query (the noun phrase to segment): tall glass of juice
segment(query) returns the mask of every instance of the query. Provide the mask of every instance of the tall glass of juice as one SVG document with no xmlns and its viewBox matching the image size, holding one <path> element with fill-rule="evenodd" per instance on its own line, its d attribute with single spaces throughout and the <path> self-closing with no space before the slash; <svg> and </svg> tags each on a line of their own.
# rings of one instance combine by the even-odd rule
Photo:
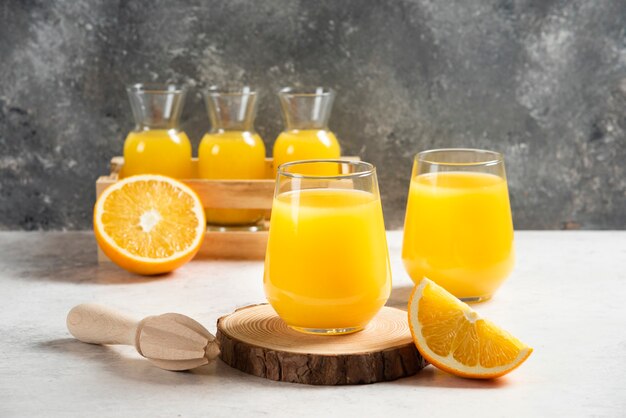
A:
<svg viewBox="0 0 626 418">
<path fill-rule="evenodd" d="M 279 165 L 290 161 L 317 159 L 338 159 L 341 153 L 339 143 L 334 133 L 329 130 L 328 123 L 335 96 L 335 92 L 331 89 L 322 87 L 296 89 L 292 88 L 284 88 L 278 93 L 285 123 L 285 129 L 276 139 L 273 149 L 274 167 L 276 172 Z M 301 170 L 309 170 L 306 174 L 330 174 L 312 171 L 332 167 L 302 167 Z"/>
<path fill-rule="evenodd" d="M 422 152 L 415 157 L 406 212 L 402 255 L 406 271 L 416 283 L 425 277 L 434 281 L 462 300 L 476 303 L 490 298 L 512 270 L 514 262 L 513 227 L 503 157 L 497 152 L 471 149 L 442 149 Z"/>
<path fill-rule="evenodd" d="M 368 163 L 343 160 L 310 160 L 280 165 L 274 196 L 265 263 L 264 286 L 267 299 L 286 324 L 296 330 L 310 334 L 327 335 L 354 333 L 363 329 L 385 303 L 389 296 L 391 287 L 391 275 L 381 203 L 374 166 Z M 327 176 L 302 173 L 331 172 L 336 174 Z"/>
<path fill-rule="evenodd" d="M 127 86 L 127 91 L 136 125 L 134 130 L 129 133 L 124 143 L 124 164 L 121 176 L 129 176 L 139 174 L 160 174 L 176 178 L 183 179 L 192 177 L 192 150 L 190 142 L 186 134 L 180 128 L 180 117 L 186 92 L 185 87 L 171 84 L 146 83 Z"/>
<path fill-rule="evenodd" d="M 257 105 L 257 94 L 252 88 L 245 86 L 238 88 L 226 88 L 214 86 L 205 92 L 205 99 L 212 129 L 202 138 L 199 148 L 198 174 L 200 178 L 225 180 L 232 179 L 262 179 L 266 177 L 265 148 L 263 141 L 254 128 Z M 205 210 L 208 225 L 237 226 L 253 225 L 263 218 L 263 211 L 252 209 L 232 209 L 209 208 Z"/>
</svg>

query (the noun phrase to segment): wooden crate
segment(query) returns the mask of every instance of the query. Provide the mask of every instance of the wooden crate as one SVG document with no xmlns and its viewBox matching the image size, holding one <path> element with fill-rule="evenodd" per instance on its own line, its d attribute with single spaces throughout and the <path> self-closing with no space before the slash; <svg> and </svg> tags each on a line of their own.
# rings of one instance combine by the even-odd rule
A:
<svg viewBox="0 0 626 418">
<path fill-rule="evenodd" d="M 258 209 L 266 211 L 265 222 L 260 225 L 258 231 L 236 230 L 218 231 L 213 228 L 208 228 L 202 245 L 196 258 L 223 258 L 256 260 L 264 258 L 268 235 L 268 222 L 272 205 L 275 182 L 273 160 L 269 157 L 266 161 L 266 178 L 259 180 L 211 180 L 194 178 L 182 181 L 196 191 L 205 207 L 239 209 Z M 96 182 L 96 190 L 97 198 L 109 186 L 118 181 L 123 168 L 124 161 L 122 156 L 112 157 L 109 175 L 99 177 Z M 99 261 L 109 260 L 99 249 L 98 256 Z M 192 161 L 194 173 L 197 173 L 197 158 Z M 359 161 L 359 157 L 342 157 L 342 159 L 355 160 Z"/>
</svg>

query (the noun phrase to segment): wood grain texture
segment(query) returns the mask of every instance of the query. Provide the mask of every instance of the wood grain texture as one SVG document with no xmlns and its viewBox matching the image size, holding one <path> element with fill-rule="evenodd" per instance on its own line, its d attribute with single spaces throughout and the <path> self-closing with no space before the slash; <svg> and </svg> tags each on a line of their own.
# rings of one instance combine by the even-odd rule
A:
<svg viewBox="0 0 626 418">
<path fill-rule="evenodd" d="M 260 260 L 264 259 L 268 237 L 268 231 L 266 229 L 258 231 L 227 231 L 223 232 L 215 231 L 207 231 L 205 238 L 195 258 L 197 259 L 206 258 L 229 259 L 254 260 Z"/>
<path fill-rule="evenodd" d="M 275 181 L 273 179 L 253 180 L 218 180 L 193 179 L 182 181 L 192 188 L 198 195 L 202 203 L 205 208 L 259 209 L 269 209 L 272 205 Z"/>
<path fill-rule="evenodd" d="M 264 258 L 267 245 L 268 233 L 266 225 L 261 225 L 261 230 L 257 231 L 215 231 L 207 230 L 204 240 L 201 245 L 199 250 L 194 259 L 226 259 L 249 260 L 263 260 Z M 98 261 L 101 263 L 110 261 L 108 257 L 98 247 Z"/>
<path fill-rule="evenodd" d="M 220 346 L 220 358 L 230 366 L 253 375 L 279 381 L 317 385 L 334 385 L 363 384 L 394 380 L 415 374 L 426 365 L 413 343 L 407 323 L 406 312 L 393 308 L 384 307 L 363 332 L 341 336 L 317 336 L 304 334 L 290 329 L 276 314 L 269 304 L 244 307 L 218 320 L 216 337 Z"/>
<path fill-rule="evenodd" d="M 113 344 L 130 345 L 135 346 L 136 341 L 138 321 L 106 307 L 96 304 L 80 304 L 71 309 L 67 316 L 66 321 L 67 328 L 74 337 L 81 341 L 92 344 Z"/>
<path fill-rule="evenodd" d="M 200 324 L 187 316 L 175 313 L 168 313 L 156 316 L 149 316 L 140 321 L 135 320 L 107 307 L 95 304 L 82 304 L 75 307 L 67 314 L 67 326 L 72 335 L 80 341 L 95 344 L 114 344 L 129 345 L 135 347 L 138 353 L 146 358 L 158 367 L 171 371 L 187 370 L 204 365 L 217 358 L 219 351 L 214 336 Z"/>
</svg>

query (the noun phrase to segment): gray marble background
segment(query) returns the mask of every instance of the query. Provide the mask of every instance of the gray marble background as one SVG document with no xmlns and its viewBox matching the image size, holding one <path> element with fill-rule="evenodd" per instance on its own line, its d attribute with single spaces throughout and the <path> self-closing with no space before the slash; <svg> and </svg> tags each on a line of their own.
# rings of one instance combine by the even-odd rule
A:
<svg viewBox="0 0 626 418">
<path fill-rule="evenodd" d="M 246 0 L 115 1 L 107 0 L 1 0 L 0 5 L 0 229 L 90 229 L 95 177 L 106 172 L 110 156 L 121 154 L 123 139 L 133 124 L 123 85 L 150 80 L 185 82 L 193 86 L 229 82 L 248 82 L 262 91 L 257 127 L 269 148 L 283 125 L 275 92 L 281 85 L 318 84 L 336 88 L 338 95 L 331 121 L 346 154 L 357 154 L 378 166 L 388 228 L 401 228 L 413 153 L 434 147 L 481 147 L 505 153 L 515 222 L 517 229 L 626 228 L 626 1 L 482 0 L 328 0 Z M 199 93 L 189 95 L 183 115 L 183 127 L 196 145 L 209 124 Z"/>
</svg>

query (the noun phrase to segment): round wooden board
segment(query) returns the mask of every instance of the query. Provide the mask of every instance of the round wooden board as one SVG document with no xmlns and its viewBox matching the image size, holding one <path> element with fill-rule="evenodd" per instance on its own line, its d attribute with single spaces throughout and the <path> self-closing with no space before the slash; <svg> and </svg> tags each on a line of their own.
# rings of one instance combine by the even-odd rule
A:
<svg viewBox="0 0 626 418">
<path fill-rule="evenodd" d="M 414 375 L 426 365 L 413 343 L 408 325 L 406 312 L 385 306 L 363 331 L 343 336 L 319 336 L 304 334 L 291 329 L 280 319 L 269 304 L 262 304 L 245 307 L 219 319 L 217 325 L 217 339 L 220 345 L 220 357 L 227 364 L 246 373 L 278 381 L 320 385 L 363 384 L 395 380 L 402 377 Z"/>
</svg>

